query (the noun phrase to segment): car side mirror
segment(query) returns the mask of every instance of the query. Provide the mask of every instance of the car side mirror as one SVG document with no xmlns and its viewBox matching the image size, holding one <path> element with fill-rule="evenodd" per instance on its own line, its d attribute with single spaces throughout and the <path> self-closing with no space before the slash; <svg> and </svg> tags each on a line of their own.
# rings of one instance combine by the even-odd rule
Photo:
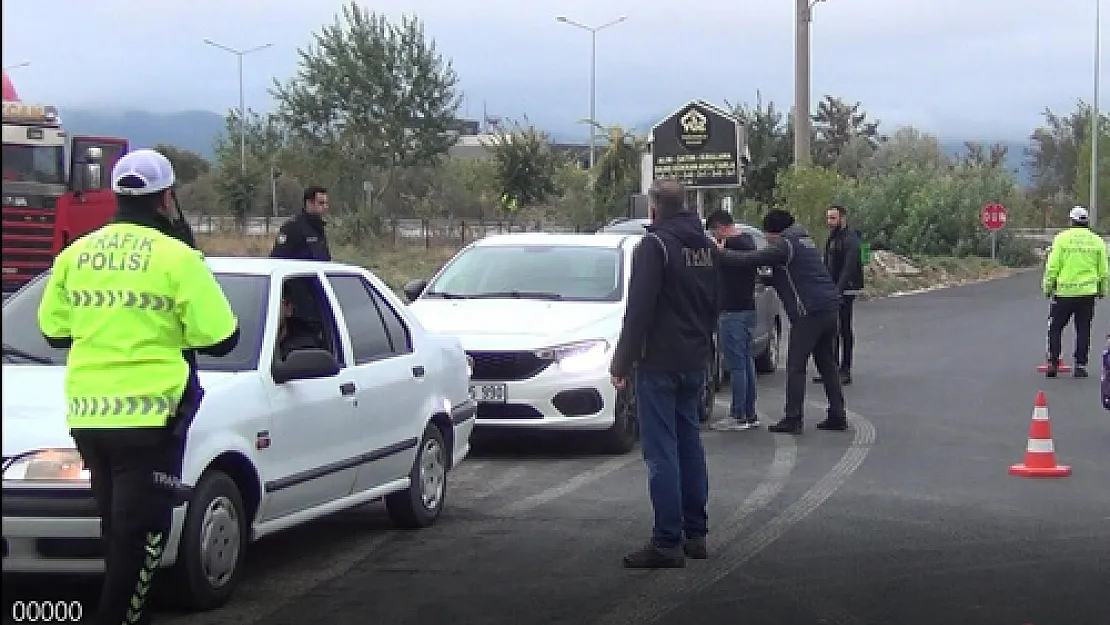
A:
<svg viewBox="0 0 1110 625">
<path fill-rule="evenodd" d="M 410 303 L 419 298 L 428 285 L 428 279 L 417 279 L 409 282 L 403 287 L 404 294 Z"/>
<path fill-rule="evenodd" d="M 327 378 L 338 374 L 340 368 L 337 359 L 328 350 L 318 349 L 294 349 L 284 360 L 280 359 L 275 361 L 272 367 L 272 376 L 277 384 L 283 384 L 289 381 Z"/>
</svg>

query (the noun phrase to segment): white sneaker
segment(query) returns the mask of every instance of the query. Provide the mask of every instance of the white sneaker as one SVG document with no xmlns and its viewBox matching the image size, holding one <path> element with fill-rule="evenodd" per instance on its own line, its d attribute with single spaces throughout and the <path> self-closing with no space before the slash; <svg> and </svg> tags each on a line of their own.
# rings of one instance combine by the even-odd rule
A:
<svg viewBox="0 0 1110 625">
<path fill-rule="evenodd" d="M 748 423 L 732 417 L 723 417 L 710 424 L 710 429 L 716 431 L 739 431 L 746 430 L 753 426 Z"/>
</svg>

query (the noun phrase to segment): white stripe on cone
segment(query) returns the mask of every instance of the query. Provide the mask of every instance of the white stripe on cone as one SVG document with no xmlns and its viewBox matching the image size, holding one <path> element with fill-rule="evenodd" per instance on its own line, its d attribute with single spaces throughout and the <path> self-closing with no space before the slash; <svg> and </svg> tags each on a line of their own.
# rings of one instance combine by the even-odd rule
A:
<svg viewBox="0 0 1110 625">
<path fill-rule="evenodd" d="M 1054 442 L 1050 439 L 1029 439 L 1027 447 L 1027 452 L 1032 453 L 1054 453 Z"/>
<path fill-rule="evenodd" d="M 1047 407 L 1038 406 L 1033 408 L 1032 419 L 1034 420 L 1041 421 L 1045 421 L 1049 420 Z"/>
</svg>

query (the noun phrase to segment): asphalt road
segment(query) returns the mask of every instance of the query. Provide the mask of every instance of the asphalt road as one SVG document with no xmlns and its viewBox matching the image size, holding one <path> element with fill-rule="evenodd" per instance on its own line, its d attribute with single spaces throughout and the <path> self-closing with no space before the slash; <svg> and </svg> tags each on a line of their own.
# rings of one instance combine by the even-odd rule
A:
<svg viewBox="0 0 1110 625">
<path fill-rule="evenodd" d="M 705 433 L 711 468 L 711 560 L 689 562 L 685 570 L 643 572 L 622 570 L 619 557 L 646 539 L 651 527 L 643 465 L 637 453 L 615 458 L 578 453 L 576 442 L 497 444 L 463 464 L 453 478 L 448 509 L 435 527 L 412 533 L 390 530 L 383 510 L 374 506 L 267 539 L 252 549 L 249 573 L 235 600 L 221 611 L 194 615 L 159 614 L 156 621 L 181 625 L 256 623 L 260 624 L 519 625 L 717 624 L 774 625 L 1108 625 L 1110 616 L 1110 417 L 1098 404 L 1097 378 L 1044 380 L 1033 368 L 1043 359 L 1046 301 L 1037 294 L 1036 275 L 1026 274 L 990 283 L 859 304 L 855 385 L 846 389 L 854 428 L 845 434 L 808 430 L 800 438 L 757 432 Z M 1006 468 L 1022 459 L 1036 390 L 1046 389 L 1059 460 L 1075 467 L 1070 479 L 1039 481 L 1010 477 Z M 89 585 L 6 583 L 3 598 L 63 598 L 91 602 Z M 759 407 L 766 420 L 782 413 L 782 373 L 761 379 Z M 1096 321 L 1096 348 L 1100 350 L 1110 319 L 1105 304 Z M 820 419 L 821 406 L 813 404 L 808 423 Z M 810 387 L 810 399 L 822 400 L 820 386 Z"/>
</svg>

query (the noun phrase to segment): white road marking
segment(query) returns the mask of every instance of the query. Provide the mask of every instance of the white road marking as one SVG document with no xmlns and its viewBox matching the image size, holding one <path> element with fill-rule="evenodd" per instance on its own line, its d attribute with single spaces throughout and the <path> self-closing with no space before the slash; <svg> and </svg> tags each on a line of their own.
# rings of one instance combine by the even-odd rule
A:
<svg viewBox="0 0 1110 625">
<path fill-rule="evenodd" d="M 579 474 L 563 483 L 507 505 L 497 510 L 494 516 L 516 516 L 532 510 L 582 488 L 587 485 L 597 481 L 605 476 L 640 460 L 639 456 L 633 452 L 624 456 L 611 459 L 593 468 Z"/>
<path fill-rule="evenodd" d="M 860 415 L 849 411 L 849 419 L 855 432 L 852 443 L 834 467 L 800 498 L 767 523 L 737 539 L 738 530 L 717 543 L 719 550 L 711 552 L 709 561 L 694 563 L 684 570 L 662 571 L 651 577 L 643 589 L 634 597 L 622 597 L 619 605 L 597 621 L 598 625 L 646 625 L 655 622 L 733 572 L 786 533 L 790 528 L 810 514 L 835 493 L 862 464 L 876 439 L 876 432 L 872 423 Z M 849 623 L 856 619 L 849 614 L 839 610 L 835 617 L 840 623 Z M 726 542 L 730 537 L 735 541 L 720 548 L 720 542 Z"/>
</svg>

